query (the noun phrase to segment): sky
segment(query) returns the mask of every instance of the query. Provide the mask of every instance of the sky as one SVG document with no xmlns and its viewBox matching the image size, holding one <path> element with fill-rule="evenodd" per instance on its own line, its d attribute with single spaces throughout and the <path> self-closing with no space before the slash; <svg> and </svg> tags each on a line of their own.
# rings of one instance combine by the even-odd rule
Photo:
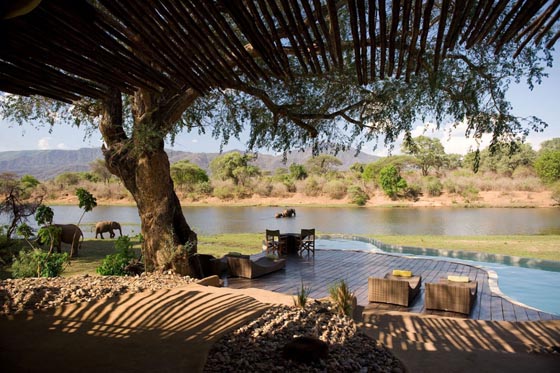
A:
<svg viewBox="0 0 560 373">
<path fill-rule="evenodd" d="M 531 133 L 526 139 L 536 151 L 543 141 L 560 136 L 560 51 L 555 51 L 553 68 L 547 70 L 549 77 L 544 79 L 541 85 L 536 85 L 532 91 L 523 83 L 511 86 L 507 96 L 512 105 L 514 115 L 524 117 L 533 115 L 548 123 L 548 127 L 541 133 Z M 100 148 L 102 144 L 101 135 L 97 132 L 86 138 L 84 130 L 66 125 L 55 125 L 50 133 L 48 128 L 35 128 L 31 126 L 20 127 L 16 124 L 0 119 L 0 151 L 60 149 Z M 439 138 L 447 153 L 465 154 L 472 148 L 477 147 L 474 140 L 465 138 L 464 125 L 451 130 L 450 125 L 445 125 L 436 132 L 430 124 L 417 126 L 413 131 L 413 137 L 423 135 L 434 138 Z M 200 136 L 195 133 L 185 133 L 178 135 L 173 146 L 166 146 L 167 149 L 192 152 L 219 152 L 220 140 L 213 139 L 210 134 Z M 388 155 L 388 151 L 381 142 L 374 152 L 374 142 L 363 145 L 362 152 L 383 156 Z M 242 142 L 232 139 L 228 145 L 224 147 L 224 151 L 235 149 L 245 150 L 246 146 L 242 134 Z M 396 141 L 393 154 L 400 154 L 400 141 Z M 481 149 L 488 145 L 488 138 L 483 139 Z"/>
</svg>

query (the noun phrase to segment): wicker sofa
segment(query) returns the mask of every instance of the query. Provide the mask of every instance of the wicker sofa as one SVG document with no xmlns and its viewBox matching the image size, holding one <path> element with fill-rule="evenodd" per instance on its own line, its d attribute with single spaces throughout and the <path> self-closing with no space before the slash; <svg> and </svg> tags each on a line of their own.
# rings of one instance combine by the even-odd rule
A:
<svg viewBox="0 0 560 373">
<path fill-rule="evenodd" d="M 395 304 L 407 307 L 411 304 L 415 297 L 419 294 L 421 286 L 421 276 L 401 277 L 388 274 L 384 278 L 368 277 L 368 298 L 369 302 L 375 302 Z"/>
<path fill-rule="evenodd" d="M 468 315 L 474 303 L 477 292 L 477 281 L 472 281 L 463 283 L 450 281 L 446 279 L 441 279 L 439 283 L 426 283 L 425 302 L 425 308 L 428 309 L 454 312 Z"/>
<path fill-rule="evenodd" d="M 285 268 L 286 264 L 285 259 L 273 259 L 265 257 L 262 257 L 256 260 L 252 260 L 247 256 L 229 256 L 228 254 L 227 259 L 229 274 L 234 277 L 241 277 L 250 279 L 262 276 Z"/>
</svg>

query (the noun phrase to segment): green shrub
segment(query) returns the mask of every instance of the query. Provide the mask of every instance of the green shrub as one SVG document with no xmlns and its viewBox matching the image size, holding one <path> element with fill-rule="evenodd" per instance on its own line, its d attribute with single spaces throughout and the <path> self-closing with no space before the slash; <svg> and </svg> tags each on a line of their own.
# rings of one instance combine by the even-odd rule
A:
<svg viewBox="0 0 560 373">
<path fill-rule="evenodd" d="M 342 315 L 345 315 L 352 318 L 355 300 L 354 294 L 350 290 L 344 280 L 341 280 L 334 283 L 329 289 L 329 293 L 334 305 L 335 311 Z"/>
<path fill-rule="evenodd" d="M 6 227 L 0 224 L 0 265 L 5 265 L 11 263 L 16 254 L 22 249 L 23 240 L 9 239 L 6 235 Z"/>
<path fill-rule="evenodd" d="M 424 179 L 425 187 L 425 189 L 427 192 L 429 196 L 433 196 L 436 197 L 441 195 L 442 193 L 443 186 L 440 180 L 437 178 L 433 176 L 429 176 Z"/>
<path fill-rule="evenodd" d="M 395 166 L 391 165 L 385 167 L 380 171 L 379 176 L 379 183 L 384 192 L 392 199 L 396 199 L 401 191 L 405 190 L 407 187 L 407 183 L 401 176 L 398 170 Z"/>
<path fill-rule="evenodd" d="M 339 180 L 331 180 L 324 185 L 323 190 L 330 198 L 337 199 L 341 199 L 345 197 L 347 192 L 347 188 L 344 182 L 343 182 Z"/>
<path fill-rule="evenodd" d="M 107 255 L 103 260 L 101 266 L 96 269 L 96 272 L 105 276 L 110 275 L 123 276 L 129 274 L 126 269 L 127 266 L 136 259 L 133 249 L 133 244 L 128 236 L 122 236 L 117 239 L 115 246 L 116 254 Z"/>
<path fill-rule="evenodd" d="M 348 193 L 353 203 L 359 206 L 365 206 L 369 198 L 368 194 L 359 186 L 355 185 L 354 185 L 349 188 Z"/>
<path fill-rule="evenodd" d="M 63 272 L 69 260 L 69 255 L 66 253 L 52 253 L 50 254 L 39 249 L 30 250 L 20 250 L 18 257 L 14 258 L 12 266 L 12 274 L 15 278 L 38 277 L 57 277 Z"/>
<path fill-rule="evenodd" d="M 538 175 L 544 183 L 550 184 L 560 180 L 560 150 L 546 150 L 539 155 L 535 162 L 534 166 L 536 171 Z"/>
<path fill-rule="evenodd" d="M 203 195 L 207 196 L 212 194 L 213 190 L 212 184 L 209 182 L 201 182 L 194 185 L 194 192 Z"/>
</svg>

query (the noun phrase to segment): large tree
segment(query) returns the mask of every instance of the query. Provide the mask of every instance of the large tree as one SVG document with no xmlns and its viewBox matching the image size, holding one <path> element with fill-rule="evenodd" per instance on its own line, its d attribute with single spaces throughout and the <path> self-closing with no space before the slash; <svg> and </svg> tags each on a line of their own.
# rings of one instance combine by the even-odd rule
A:
<svg viewBox="0 0 560 373">
<path fill-rule="evenodd" d="M 439 139 L 435 138 L 431 138 L 424 136 L 419 136 L 412 139 L 414 142 L 405 143 L 402 150 L 406 154 L 413 155 L 418 161 L 423 176 L 427 176 L 429 171 L 432 167 L 438 170 L 444 165 L 446 156 L 444 148 Z"/>
<path fill-rule="evenodd" d="M 248 150 L 264 148 L 284 153 L 311 145 L 315 152 L 326 150 L 334 152 L 351 147 L 361 148 L 364 143 L 381 141 L 389 146 L 402 134 L 410 138 L 410 130 L 417 120 L 431 119 L 438 124 L 446 121 L 467 122 L 467 133 L 478 137 L 491 132 L 495 144 L 501 140 L 513 140 L 526 134 L 530 128 L 540 128 L 543 124 L 535 117 L 524 123 L 513 115 L 504 94 L 511 82 L 526 78 L 531 86 L 544 76 L 544 65 L 552 62 L 548 50 L 529 44 L 517 55 L 518 43 L 510 42 L 497 51 L 483 43 L 456 44 L 441 60 L 441 31 L 422 34 L 422 62 L 415 74 L 373 81 L 365 85 L 359 84 L 360 61 L 354 57 L 360 49 L 373 45 L 384 60 L 374 59 L 376 72 L 386 70 L 391 74 L 408 62 L 395 59 L 395 51 L 401 48 L 410 49 L 410 61 L 420 52 L 402 42 L 388 46 L 383 39 L 367 41 L 368 45 L 353 45 L 352 21 L 344 2 L 335 2 L 341 14 L 336 25 L 343 39 L 336 47 L 338 68 L 320 71 L 309 70 L 301 61 L 326 60 L 319 50 L 305 49 L 305 56 L 297 55 L 301 51 L 294 45 L 319 30 L 316 24 L 309 25 L 307 37 L 284 25 L 275 25 L 284 41 L 269 48 L 283 50 L 292 72 L 287 76 L 270 70 L 272 65 L 255 55 L 258 66 L 247 69 L 237 69 L 235 78 L 220 81 L 220 86 L 203 94 L 195 87 L 170 85 L 157 90 L 146 84 L 128 96 L 116 89 L 109 89 L 103 100 L 95 101 L 84 99 L 68 105 L 46 98 L 9 95 L 2 98 L 2 116 L 25 126 L 32 120 L 53 125 L 64 122 L 99 129 L 104 141 L 103 152 L 108 170 L 120 179 L 135 199 L 141 220 L 144 239 L 143 254 L 148 269 L 165 268 L 173 265 L 181 271 L 187 254 L 196 251 L 197 236 L 188 224 L 174 190 L 168 157 L 164 149 L 165 141 L 183 130 L 209 131 L 226 144 L 231 137 L 238 137 L 243 128 L 249 127 Z M 248 75 L 248 71 L 263 71 L 269 79 L 265 82 Z M 434 25 L 441 17 L 437 5 L 431 14 Z M 385 64 L 387 50 L 399 65 Z M 408 37 L 420 39 L 414 28 L 410 28 Z M 252 54 L 255 49 L 248 42 L 244 49 Z M 234 63 L 226 58 L 220 60 L 219 64 Z M 506 10 L 496 16 L 506 17 Z M 328 2 L 331 13 L 334 2 Z"/>
</svg>

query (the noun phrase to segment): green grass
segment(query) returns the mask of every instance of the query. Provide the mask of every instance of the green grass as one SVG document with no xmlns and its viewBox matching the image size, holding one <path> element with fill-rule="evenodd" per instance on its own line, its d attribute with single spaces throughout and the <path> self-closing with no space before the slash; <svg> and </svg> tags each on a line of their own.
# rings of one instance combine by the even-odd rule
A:
<svg viewBox="0 0 560 373">
<path fill-rule="evenodd" d="M 384 243 L 405 246 L 410 246 L 427 248 L 459 250 L 477 252 L 523 257 L 560 261 L 560 235 L 519 235 L 461 236 L 412 235 L 411 235 L 369 235 L 368 237 L 374 238 Z"/>
</svg>

